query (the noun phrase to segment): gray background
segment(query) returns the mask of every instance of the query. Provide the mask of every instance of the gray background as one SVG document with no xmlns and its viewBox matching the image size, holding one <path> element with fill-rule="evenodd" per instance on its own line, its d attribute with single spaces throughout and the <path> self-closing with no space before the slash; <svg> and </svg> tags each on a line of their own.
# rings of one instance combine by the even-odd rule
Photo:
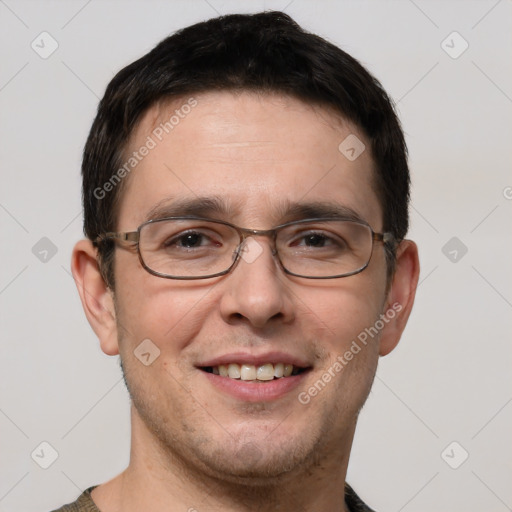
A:
<svg viewBox="0 0 512 512">
<path fill-rule="evenodd" d="M 0 213 L 1 230 L 0 303 L 1 310 L 0 409 L 0 511 L 47 511 L 75 498 L 84 488 L 111 478 L 128 464 L 129 434 L 128 399 L 116 357 L 105 357 L 86 321 L 69 269 L 72 244 L 82 236 L 79 169 L 82 149 L 100 97 L 115 72 L 153 47 L 158 41 L 180 27 L 223 13 L 283 9 L 307 28 L 328 38 L 362 61 L 378 77 L 396 101 L 409 144 L 414 185 L 410 237 L 419 242 L 422 271 L 415 309 L 398 350 L 381 361 L 373 391 L 361 417 L 349 469 L 349 481 L 374 508 L 381 512 L 506 511 L 512 508 L 511 386 L 512 276 L 511 259 L 512 189 L 511 162 L 512 122 L 512 1 L 463 1 L 246 1 L 28 1 L 0 0 L 0 162 L 1 168 Z M 40 53 L 51 49 L 52 40 L 38 34 L 46 30 L 59 46 L 46 60 L 31 47 L 32 40 Z M 59 456 L 47 470 L 39 466 L 53 462 L 52 449 L 40 442 L 48 442 Z"/>
</svg>

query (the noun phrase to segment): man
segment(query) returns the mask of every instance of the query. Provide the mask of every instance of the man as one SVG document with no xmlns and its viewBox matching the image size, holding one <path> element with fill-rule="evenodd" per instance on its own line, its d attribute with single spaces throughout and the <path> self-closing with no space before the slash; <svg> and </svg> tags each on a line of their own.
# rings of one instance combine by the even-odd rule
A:
<svg viewBox="0 0 512 512">
<path fill-rule="evenodd" d="M 350 451 L 359 412 L 368 395 L 379 359 L 397 345 L 412 307 L 419 271 L 417 247 L 404 238 L 408 227 L 409 176 L 404 138 L 389 98 L 378 83 L 357 61 L 320 37 L 305 32 L 282 12 L 221 17 L 180 30 L 114 77 L 101 102 L 85 148 L 82 172 L 86 240 L 76 243 L 71 265 L 85 312 L 105 354 L 119 356 L 131 400 L 132 441 L 128 469 L 109 482 L 91 488 L 61 511 L 313 511 L 370 511 L 345 482 Z"/>
</svg>

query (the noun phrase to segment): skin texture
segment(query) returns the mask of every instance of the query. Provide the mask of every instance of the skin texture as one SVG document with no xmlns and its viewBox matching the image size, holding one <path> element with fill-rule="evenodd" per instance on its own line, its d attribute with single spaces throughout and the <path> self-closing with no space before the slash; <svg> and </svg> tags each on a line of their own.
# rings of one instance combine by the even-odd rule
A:
<svg viewBox="0 0 512 512">
<path fill-rule="evenodd" d="M 188 282 L 158 278 L 143 270 L 135 251 L 124 245 L 115 250 L 115 294 L 105 286 L 97 267 L 95 250 L 88 240 L 77 242 L 71 266 L 88 319 L 107 355 L 120 354 L 131 398 L 132 443 L 130 465 L 121 475 L 93 490 L 92 497 L 103 512 L 146 510 L 250 511 L 263 510 L 344 510 L 343 487 L 358 413 L 370 390 L 379 357 L 391 351 L 398 342 L 412 307 L 419 269 L 416 245 L 409 241 L 401 242 L 394 280 L 387 286 L 384 247 L 377 243 L 367 270 L 343 279 L 309 280 L 286 276 L 272 255 L 269 239 L 256 238 L 263 251 L 251 264 L 243 259 L 229 275 L 218 278 Z M 382 210 L 372 186 L 373 162 L 364 136 L 353 126 L 323 108 L 309 106 L 294 98 L 247 93 L 212 92 L 196 95 L 197 105 L 134 169 L 124 185 L 117 226 L 118 231 L 135 231 L 156 204 L 178 199 L 216 196 L 224 201 L 228 210 L 213 217 L 254 229 L 268 229 L 290 219 L 285 215 L 286 203 L 330 202 L 352 208 L 378 232 L 382 230 Z M 278 350 L 306 361 L 311 368 L 299 388 L 275 400 L 252 402 L 236 399 L 215 388 L 196 365 L 215 357 L 241 351 L 257 355 Z M 402 309 L 306 406 L 296 396 L 316 382 L 362 331 L 374 322 L 396 302 Z M 151 107 L 136 128 L 126 154 L 142 145 L 152 130 L 185 100 Z M 368 148 L 353 163 L 338 151 L 339 143 L 353 132 Z M 149 366 L 142 365 L 132 352 L 147 337 L 159 348 L 160 356 Z"/>
</svg>

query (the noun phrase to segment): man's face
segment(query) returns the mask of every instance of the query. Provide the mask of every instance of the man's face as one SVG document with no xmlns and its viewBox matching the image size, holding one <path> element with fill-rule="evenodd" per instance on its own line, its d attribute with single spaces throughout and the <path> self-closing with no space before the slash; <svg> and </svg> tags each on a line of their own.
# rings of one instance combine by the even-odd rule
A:
<svg viewBox="0 0 512 512">
<path fill-rule="evenodd" d="M 213 474 L 237 477 L 270 476 L 306 466 L 324 456 L 347 459 L 357 415 L 369 392 L 378 359 L 378 337 L 374 338 L 305 405 L 297 397 L 317 382 L 365 328 L 373 326 L 386 307 L 386 266 L 383 246 L 376 243 L 369 267 L 359 274 L 341 279 L 311 280 L 285 275 L 273 255 L 269 238 L 256 237 L 255 257 L 242 258 L 230 274 L 217 278 L 187 282 L 160 278 L 143 270 L 135 251 L 117 248 L 115 264 L 115 300 L 120 355 L 134 406 L 135 435 L 155 441 L 184 464 Z M 132 231 L 145 221 L 155 205 L 172 207 L 178 201 L 214 198 L 222 203 L 223 211 L 198 213 L 253 229 L 267 229 L 294 219 L 287 212 L 294 206 L 319 202 L 351 208 L 377 232 L 382 230 L 382 212 L 372 185 L 373 164 L 369 149 L 351 162 L 337 148 L 350 133 L 365 138 L 352 126 L 327 111 L 283 96 L 261 96 L 253 94 L 209 93 L 196 96 L 197 104 L 149 153 L 130 174 L 121 199 L 117 230 Z M 298 375 L 265 382 L 243 382 L 204 371 L 204 366 L 214 366 L 232 363 L 293 363 L 303 369 Z M 154 128 L 181 106 L 181 102 L 149 109 L 133 135 L 126 155 L 143 145 Z M 149 339 L 161 350 L 158 358 L 147 367 L 133 353 L 144 339 Z"/>
</svg>

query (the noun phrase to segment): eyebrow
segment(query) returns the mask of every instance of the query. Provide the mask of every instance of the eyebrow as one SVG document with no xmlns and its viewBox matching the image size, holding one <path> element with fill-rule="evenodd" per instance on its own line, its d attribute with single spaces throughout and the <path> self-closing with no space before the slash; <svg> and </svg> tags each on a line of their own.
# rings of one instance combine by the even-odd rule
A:
<svg viewBox="0 0 512 512">
<path fill-rule="evenodd" d="M 237 213 L 243 210 L 243 202 L 239 202 L 235 205 L 230 205 L 223 198 L 216 196 L 208 197 L 182 198 L 165 198 L 155 205 L 146 213 L 144 221 L 163 219 L 167 217 L 188 216 L 194 216 L 222 220 L 229 220 Z M 352 208 L 342 204 L 328 201 L 298 202 L 282 201 L 275 210 L 274 218 L 276 222 L 282 223 L 311 218 L 330 218 L 334 217 L 357 221 L 365 221 L 361 215 Z"/>
<path fill-rule="evenodd" d="M 162 200 L 155 205 L 146 213 L 144 221 L 152 220 L 156 220 L 168 217 L 185 216 L 209 217 L 218 216 L 227 216 L 233 213 L 231 208 L 219 197 L 214 196 L 210 197 L 201 197 L 176 199 L 166 198 Z"/>
</svg>

